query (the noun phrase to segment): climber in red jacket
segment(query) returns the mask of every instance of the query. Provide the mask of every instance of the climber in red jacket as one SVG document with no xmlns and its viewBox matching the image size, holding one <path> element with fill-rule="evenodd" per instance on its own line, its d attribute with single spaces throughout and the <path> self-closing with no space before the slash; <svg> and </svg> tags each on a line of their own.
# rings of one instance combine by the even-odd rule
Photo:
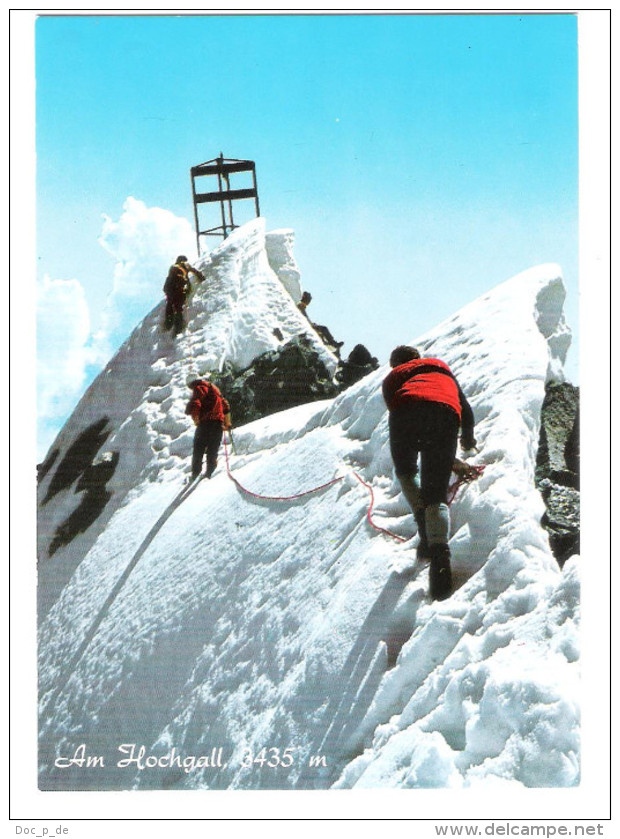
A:
<svg viewBox="0 0 620 839">
<path fill-rule="evenodd" d="M 198 379 L 191 381 L 188 386 L 193 390 L 192 398 L 187 404 L 185 413 L 191 416 L 196 426 L 193 446 L 192 469 L 192 480 L 200 475 L 205 451 L 207 455 L 206 477 L 210 478 L 217 466 L 219 449 L 224 430 L 231 430 L 230 406 L 228 402 L 214 384 L 204 379 Z"/>
<path fill-rule="evenodd" d="M 437 358 L 421 358 L 417 348 L 399 345 L 391 354 L 390 363 L 392 370 L 383 382 L 383 395 L 389 411 L 390 446 L 396 474 L 416 520 L 419 536 L 418 557 L 430 559 L 430 594 L 435 599 L 445 599 L 452 591 L 449 540 L 450 519 L 447 501 L 447 492 L 456 454 L 459 426 L 462 430 L 460 443 L 464 449 L 475 448 L 473 412 L 456 379 L 446 364 Z M 420 479 L 418 479 L 418 456 L 420 456 Z"/>
</svg>

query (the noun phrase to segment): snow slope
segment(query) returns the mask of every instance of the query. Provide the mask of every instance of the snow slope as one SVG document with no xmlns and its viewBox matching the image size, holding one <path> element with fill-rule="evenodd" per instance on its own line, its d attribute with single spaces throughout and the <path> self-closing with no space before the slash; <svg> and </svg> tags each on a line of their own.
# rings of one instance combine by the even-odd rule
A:
<svg viewBox="0 0 620 839">
<path fill-rule="evenodd" d="M 427 600 L 427 567 L 415 564 L 415 525 L 393 479 L 381 382 L 387 369 L 378 370 L 333 400 L 298 407 L 237 429 L 230 465 L 235 478 L 258 495 L 289 496 L 341 479 L 311 494 L 288 501 L 265 500 L 243 493 L 228 477 L 223 456 L 212 480 L 184 488 L 191 433 L 183 416 L 185 374 L 191 356 L 214 365 L 225 355 L 256 352 L 269 342 L 274 319 L 291 333 L 302 326 L 289 296 L 266 267 L 263 229 L 251 224 L 223 246 L 208 267 L 218 291 L 195 301 L 185 346 L 155 350 L 156 312 L 143 322 L 82 401 L 55 444 L 65 448 L 104 407 L 115 421 L 114 444 L 132 447 L 129 465 L 114 472 L 116 504 L 81 537 L 69 564 L 58 550 L 47 566 L 61 565 L 59 596 L 40 626 L 40 786 L 44 789 L 462 787 L 491 782 L 524 786 L 569 786 L 578 783 L 578 556 L 559 569 L 539 522 L 545 508 L 533 481 L 544 381 L 560 377 L 569 339 L 562 313 L 564 290 L 558 266 L 543 265 L 507 281 L 414 342 L 427 355 L 441 356 L 454 370 L 474 409 L 483 477 L 459 491 L 451 509 L 453 565 L 457 591 L 441 604 Z M 373 487 L 375 524 L 414 541 L 401 542 L 372 528 L 366 517 L 371 494 L 358 477 Z M 73 504 L 68 488 L 47 503 Z M 261 265 L 248 294 L 248 263 Z M 107 383 L 113 375 L 122 384 L 129 379 L 121 394 Z M 272 265 L 294 265 L 290 258 L 272 257 Z M 40 487 L 43 495 L 54 473 L 53 467 Z"/>
<path fill-rule="evenodd" d="M 221 246 L 197 263 L 206 281 L 196 286 L 187 308 L 187 330 L 176 339 L 161 329 L 165 304 L 164 300 L 139 325 L 87 391 L 49 451 L 59 450 L 53 467 L 57 467 L 78 436 L 94 428 L 104 440 L 97 455 L 118 451 L 121 457 L 106 490 L 112 495 L 101 515 L 85 532 L 53 552 L 52 562 L 48 558 L 55 532 L 80 503 L 74 483 L 48 497 L 54 469 L 40 482 L 38 528 L 39 583 L 38 594 L 40 617 L 46 614 L 79 563 L 128 494 L 144 481 L 160 480 L 164 472 L 182 469 L 191 453 L 193 427 L 183 412 L 189 395 L 187 380 L 221 368 L 228 361 L 241 370 L 258 355 L 278 348 L 297 335 L 307 335 L 330 371 L 337 367 L 337 358 L 327 349 L 295 306 L 301 296 L 299 277 L 292 251 L 293 235 L 289 229 L 265 234 L 264 219 L 257 219 L 232 234 Z M 282 338 L 276 337 L 273 329 L 279 329 Z"/>
</svg>

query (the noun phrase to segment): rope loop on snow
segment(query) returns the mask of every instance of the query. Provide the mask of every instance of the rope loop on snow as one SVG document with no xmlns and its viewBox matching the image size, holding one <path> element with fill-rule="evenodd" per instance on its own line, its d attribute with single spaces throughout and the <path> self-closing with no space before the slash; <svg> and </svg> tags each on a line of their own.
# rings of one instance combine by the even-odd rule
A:
<svg viewBox="0 0 620 839">
<path fill-rule="evenodd" d="M 358 473 L 353 470 L 353 473 L 360 483 L 369 491 L 370 497 L 370 503 L 366 515 L 367 520 L 371 527 L 377 531 L 394 539 L 400 542 L 405 542 L 409 540 L 375 524 L 372 519 L 372 513 L 374 505 L 374 492 L 371 485 L 362 479 Z"/>
<path fill-rule="evenodd" d="M 272 501 L 289 501 L 298 499 L 317 492 L 343 480 L 345 476 L 339 476 L 321 485 L 305 491 L 288 496 L 273 496 L 263 495 L 252 491 L 243 486 L 239 480 L 234 477 L 230 468 L 228 449 L 225 434 L 224 437 L 224 445 L 227 474 L 240 491 L 253 497 L 258 499 Z"/>
<path fill-rule="evenodd" d="M 227 474 L 230 479 L 241 492 L 261 500 L 282 502 L 295 500 L 320 491 L 343 480 L 344 476 L 338 476 L 321 485 L 302 492 L 287 496 L 270 496 L 257 493 L 245 487 L 233 474 L 231 470 L 226 435 L 223 439 Z M 369 524 L 374 530 L 402 543 L 409 540 L 379 526 L 373 521 L 372 516 L 374 505 L 374 492 L 372 486 L 361 477 L 356 471 L 352 469 L 353 474 L 362 485 L 369 491 L 370 501 L 366 514 L 366 518 Z M 451 505 L 460 487 L 477 479 L 484 472 L 484 465 L 478 466 L 471 465 L 468 472 L 463 474 L 449 487 L 447 503 Z"/>
</svg>

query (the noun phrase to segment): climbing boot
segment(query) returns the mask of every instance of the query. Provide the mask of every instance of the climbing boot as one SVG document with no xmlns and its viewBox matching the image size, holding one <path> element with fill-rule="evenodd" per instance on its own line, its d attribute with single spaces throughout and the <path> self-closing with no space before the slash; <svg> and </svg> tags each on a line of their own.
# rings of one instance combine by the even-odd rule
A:
<svg viewBox="0 0 620 839">
<path fill-rule="evenodd" d="M 430 597 L 434 600 L 443 600 L 450 596 L 452 592 L 452 579 L 450 563 L 450 547 L 446 544 L 432 544 L 429 549 L 430 559 L 429 582 Z"/>
<path fill-rule="evenodd" d="M 417 525 L 419 540 L 416 552 L 417 560 L 429 560 L 429 548 L 426 531 L 425 512 L 423 508 L 418 510 L 413 514 Z"/>
</svg>

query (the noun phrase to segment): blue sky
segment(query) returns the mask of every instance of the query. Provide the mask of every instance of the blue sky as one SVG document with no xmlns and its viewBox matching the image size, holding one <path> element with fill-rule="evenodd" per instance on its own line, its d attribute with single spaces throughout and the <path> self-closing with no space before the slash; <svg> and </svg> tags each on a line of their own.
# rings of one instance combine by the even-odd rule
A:
<svg viewBox="0 0 620 839">
<path fill-rule="evenodd" d="M 189 167 L 218 155 L 256 160 L 262 213 L 269 229 L 292 226 L 296 233 L 296 254 L 304 287 L 313 292 L 312 317 L 345 342 L 345 353 L 361 340 L 383 363 L 394 344 L 408 341 L 501 281 L 542 261 L 561 264 L 568 289 L 566 314 L 576 339 L 578 307 L 578 217 L 577 18 L 572 15 L 482 15 L 86 16 L 39 17 L 36 25 L 37 245 L 39 276 L 78 283 L 81 313 L 88 309 L 90 333 L 107 329 L 110 352 L 161 296 L 162 277 L 154 274 L 150 291 L 123 300 L 123 316 L 113 331 L 103 320 L 119 261 L 99 244 L 104 216 L 119 221 L 128 196 L 193 222 Z M 87 358 L 73 405 L 102 362 L 101 353 Z M 48 422 L 47 439 L 70 407 L 65 400 Z M 576 351 L 570 351 L 568 377 L 577 382 Z"/>
</svg>

